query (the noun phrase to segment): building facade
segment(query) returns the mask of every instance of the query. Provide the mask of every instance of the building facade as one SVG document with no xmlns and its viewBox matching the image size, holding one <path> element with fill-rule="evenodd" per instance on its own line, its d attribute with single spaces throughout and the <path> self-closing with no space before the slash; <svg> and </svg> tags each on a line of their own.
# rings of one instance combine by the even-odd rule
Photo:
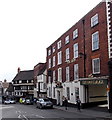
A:
<svg viewBox="0 0 112 120">
<path fill-rule="evenodd" d="M 35 85 L 34 92 L 34 96 L 35 98 L 42 97 L 46 97 L 47 95 L 46 79 L 46 75 L 47 77 L 46 72 L 46 63 L 39 63 L 35 66 L 34 67 L 34 77 Z"/>
<path fill-rule="evenodd" d="M 108 74 L 109 76 L 108 67 L 108 62 L 111 57 L 112 59 L 112 51 L 111 46 L 112 48 L 111 41 L 112 43 L 111 37 L 110 14 L 111 3 L 109 2 L 101 2 L 74 25 L 47 48 L 47 75 L 48 73 L 47 82 L 47 96 L 50 98 L 55 99 L 57 104 L 62 105 L 64 96 L 65 97 L 67 97 L 69 103 L 74 104 L 76 103 L 76 99 L 78 95 L 79 96 L 81 100 L 82 104 L 94 103 L 107 101 L 108 94 L 107 90 L 108 86 Z"/>
<path fill-rule="evenodd" d="M 7 90 L 9 86 L 9 81 L 8 83 L 6 79 L 2 82 L 3 92 L 3 96 L 8 96 Z"/>
<path fill-rule="evenodd" d="M 32 70 L 20 71 L 20 69 L 18 69 L 18 72 L 14 79 L 12 80 L 14 88 L 14 95 L 16 98 L 18 102 L 19 98 L 21 98 L 21 97 L 33 99 L 34 87 L 34 81 L 33 83 L 34 75 L 34 71 Z"/>
</svg>

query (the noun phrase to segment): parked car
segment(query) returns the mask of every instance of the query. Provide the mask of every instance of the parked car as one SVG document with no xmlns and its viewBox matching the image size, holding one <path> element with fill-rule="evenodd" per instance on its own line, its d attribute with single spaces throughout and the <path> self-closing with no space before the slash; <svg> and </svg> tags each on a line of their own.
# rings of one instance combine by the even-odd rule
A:
<svg viewBox="0 0 112 120">
<path fill-rule="evenodd" d="M 10 104 L 10 100 L 4 100 L 4 104 Z"/>
<path fill-rule="evenodd" d="M 53 108 L 53 103 L 47 98 L 39 98 L 36 103 L 37 103 L 37 108 L 41 108 L 39 109 L 44 108 Z"/>
<path fill-rule="evenodd" d="M 10 100 L 11 105 L 12 104 L 15 104 L 17 102 L 14 100 Z"/>
<path fill-rule="evenodd" d="M 4 104 L 15 104 L 16 102 L 17 101 L 13 100 L 8 99 L 4 101 Z"/>
<path fill-rule="evenodd" d="M 24 104 L 33 104 L 33 102 L 30 98 L 26 98 Z"/>
</svg>

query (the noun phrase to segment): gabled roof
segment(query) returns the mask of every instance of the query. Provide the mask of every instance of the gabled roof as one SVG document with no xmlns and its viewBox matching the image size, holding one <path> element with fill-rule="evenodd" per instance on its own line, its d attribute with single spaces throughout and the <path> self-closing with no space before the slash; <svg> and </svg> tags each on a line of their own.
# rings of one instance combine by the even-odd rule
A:
<svg viewBox="0 0 112 120">
<path fill-rule="evenodd" d="M 32 70 L 29 70 L 25 71 L 21 71 L 17 74 L 13 80 L 13 81 L 22 80 L 32 80 L 34 77 L 34 71 Z"/>
</svg>

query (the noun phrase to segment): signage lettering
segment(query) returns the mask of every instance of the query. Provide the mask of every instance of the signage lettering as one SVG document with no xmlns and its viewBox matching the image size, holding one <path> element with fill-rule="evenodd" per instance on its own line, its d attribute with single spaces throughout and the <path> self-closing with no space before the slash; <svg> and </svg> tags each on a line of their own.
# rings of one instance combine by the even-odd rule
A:
<svg viewBox="0 0 112 120">
<path fill-rule="evenodd" d="M 97 85 L 104 84 L 104 80 L 83 80 L 85 81 L 81 81 L 81 85 Z"/>
</svg>

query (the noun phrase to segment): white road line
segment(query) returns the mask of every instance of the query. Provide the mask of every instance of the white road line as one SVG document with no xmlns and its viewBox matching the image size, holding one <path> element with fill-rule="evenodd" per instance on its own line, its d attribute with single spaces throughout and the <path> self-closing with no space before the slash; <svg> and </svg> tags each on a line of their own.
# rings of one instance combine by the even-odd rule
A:
<svg viewBox="0 0 112 120">
<path fill-rule="evenodd" d="M 38 115 L 36 115 L 36 117 L 45 118 L 45 117 Z"/>
<path fill-rule="evenodd" d="M 28 120 L 28 119 L 24 114 L 23 117 L 26 119 L 24 120 Z"/>
<path fill-rule="evenodd" d="M 21 115 L 18 115 L 18 118 L 21 118 Z"/>
<path fill-rule="evenodd" d="M 4 107 L 1 107 L 0 109 L 12 108 L 15 108 L 12 106 L 8 106 Z"/>
</svg>

